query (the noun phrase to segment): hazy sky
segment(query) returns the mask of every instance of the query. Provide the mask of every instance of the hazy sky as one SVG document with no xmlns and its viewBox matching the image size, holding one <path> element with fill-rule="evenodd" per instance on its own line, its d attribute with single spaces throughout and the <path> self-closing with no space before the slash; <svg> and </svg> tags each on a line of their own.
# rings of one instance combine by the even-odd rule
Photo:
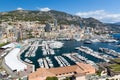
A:
<svg viewBox="0 0 120 80">
<path fill-rule="evenodd" d="M 100 20 L 104 22 L 120 22 L 120 0 L 0 0 L 0 12 L 9 11 L 18 9 L 33 10 L 47 10 L 51 9 L 65 12 L 75 15 L 78 15 L 82 17 L 93 17 Z"/>
</svg>

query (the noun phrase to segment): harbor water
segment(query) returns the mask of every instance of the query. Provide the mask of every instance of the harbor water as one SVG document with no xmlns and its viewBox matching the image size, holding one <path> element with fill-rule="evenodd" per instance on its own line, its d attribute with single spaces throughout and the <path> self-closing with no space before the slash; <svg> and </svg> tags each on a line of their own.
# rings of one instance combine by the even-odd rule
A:
<svg viewBox="0 0 120 80">
<path fill-rule="evenodd" d="M 35 57 L 25 57 L 25 55 L 29 48 L 21 54 L 21 58 L 23 61 L 27 58 L 33 62 L 32 64 L 36 65 L 35 66 L 35 68 L 39 68 L 40 67 L 38 61 L 38 59 L 48 57 L 50 58 L 54 66 L 55 67 L 59 67 L 59 65 L 57 61 L 55 60 L 54 56 L 61 56 L 67 60 L 69 64 L 70 63 L 72 65 L 73 65 L 76 63 L 74 62 L 67 57 L 62 55 L 63 54 L 68 54 L 76 52 L 80 54 L 79 55 L 86 57 L 87 59 L 92 61 L 96 63 L 103 62 L 104 62 L 104 60 L 97 58 L 93 56 L 80 51 L 75 49 L 76 47 L 85 46 L 86 46 L 92 49 L 93 50 L 98 52 L 98 51 L 100 47 L 104 48 L 108 48 L 114 50 L 118 52 L 120 52 L 120 46 L 116 46 L 120 43 L 120 41 L 111 43 L 99 42 L 95 42 L 91 44 L 85 44 L 81 41 L 71 40 L 67 40 L 69 41 L 60 41 L 64 43 L 63 47 L 59 49 L 54 49 L 55 53 L 54 55 L 48 55 L 44 56 L 42 51 L 42 47 L 40 46 L 38 47 L 35 53 L 36 53 Z M 119 36 L 117 37 L 120 37 L 120 33 Z M 40 41 L 39 43 L 41 43 Z"/>
</svg>

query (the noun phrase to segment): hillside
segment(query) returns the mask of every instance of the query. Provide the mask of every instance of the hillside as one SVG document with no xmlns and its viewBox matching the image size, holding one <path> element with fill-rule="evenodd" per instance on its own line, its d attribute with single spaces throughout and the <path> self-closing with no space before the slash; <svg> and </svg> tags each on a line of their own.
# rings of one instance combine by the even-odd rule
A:
<svg viewBox="0 0 120 80">
<path fill-rule="evenodd" d="M 81 17 L 73 15 L 63 12 L 52 10 L 51 10 L 47 12 L 37 11 L 23 10 L 14 10 L 16 11 L 4 12 L 0 13 L 0 21 L 20 21 L 18 20 L 26 21 L 39 21 L 41 23 L 53 22 L 55 18 L 58 22 L 58 24 L 71 24 L 80 25 L 80 23 L 85 24 L 86 24 L 86 26 L 94 27 L 97 25 L 95 24 L 102 25 L 103 25 L 101 22 L 93 18 L 89 18 L 85 19 L 86 18 L 82 19 Z"/>
<path fill-rule="evenodd" d="M 105 24 L 96 19 L 89 17 L 91 18 L 82 18 L 78 16 L 73 15 L 63 12 L 59 11 L 51 10 L 47 12 L 39 11 L 37 11 L 33 10 L 35 11 L 29 10 L 14 10 L 16 11 L 2 12 L 0 14 L 0 22 L 5 21 L 5 22 L 8 21 L 39 21 L 40 24 L 44 24 L 50 22 L 48 23 L 53 23 L 55 19 L 57 20 L 58 24 L 67 24 L 71 25 L 72 24 L 80 26 L 83 25 L 81 26 L 91 27 L 95 28 L 96 27 L 99 29 L 106 27 L 108 27 L 108 29 L 113 31 L 114 32 L 120 32 L 120 25 L 112 24 L 108 24 L 110 23 Z"/>
</svg>

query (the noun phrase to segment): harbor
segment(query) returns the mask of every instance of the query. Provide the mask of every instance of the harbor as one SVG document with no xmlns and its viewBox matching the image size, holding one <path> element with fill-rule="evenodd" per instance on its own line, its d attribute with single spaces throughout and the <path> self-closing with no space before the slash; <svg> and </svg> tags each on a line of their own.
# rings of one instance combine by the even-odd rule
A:
<svg viewBox="0 0 120 80">
<path fill-rule="evenodd" d="M 55 54 L 54 50 L 51 48 L 50 47 L 48 43 L 44 41 L 43 43 L 42 41 L 42 47 L 43 55 L 51 55 Z"/>
<path fill-rule="evenodd" d="M 106 54 L 116 57 L 114 58 L 120 57 L 120 53 L 115 51 L 115 50 L 110 49 L 106 48 L 99 48 L 99 51 L 102 52 L 106 53 Z"/>
<path fill-rule="evenodd" d="M 89 48 L 84 46 L 80 46 L 82 47 L 77 48 L 79 47 L 75 48 L 81 51 L 87 53 L 85 54 L 89 54 L 95 57 L 103 60 L 107 62 L 109 62 L 109 59 L 107 59 L 108 55 L 107 56 L 104 54 L 101 55 L 100 53 L 96 52 Z"/>
<path fill-rule="evenodd" d="M 65 41 L 61 40 L 63 41 L 57 41 L 57 43 L 62 43 L 63 46 L 59 45 L 58 44 L 57 48 L 53 47 L 56 46 L 54 42 L 55 41 L 34 41 L 29 44 L 24 50 L 22 56 L 21 54 L 21 59 L 24 61 L 35 65 L 35 68 L 44 67 L 44 68 L 61 67 L 68 66 L 78 63 L 76 62 L 81 62 L 88 63 L 94 66 L 97 64 L 95 63 L 104 62 L 109 62 L 110 59 L 114 59 L 115 57 L 113 56 L 117 56 L 119 53 L 120 52 L 118 48 L 120 48 L 114 45 L 118 43 L 118 42 L 111 43 L 105 42 L 107 43 L 103 42 L 93 42 L 90 44 L 83 44 L 85 43 L 81 41 L 69 40 Z M 101 52 L 100 53 L 99 48 L 102 48 L 104 45 L 105 47 L 110 49 L 114 51 L 113 52 L 115 51 L 114 55 L 109 54 L 107 53 Z M 52 44 L 50 43 L 54 43 L 54 45 Z M 34 49 L 34 50 L 31 49 L 35 48 Z M 119 52 L 118 53 L 118 54 L 115 53 Z"/>
<path fill-rule="evenodd" d="M 52 0 L 52 3 L 48 1 L 40 0 L 33 1 L 29 0 L 13 0 L 13 2 L 8 0 L 1 0 L 0 25 L 0 80 L 120 80 L 120 21 L 119 17 L 120 17 L 119 5 L 120 1 L 112 1 L 102 0 L 98 1 L 98 0 L 94 1 L 86 0 L 82 1 L 82 0 L 75 1 L 71 0 L 66 0 L 60 1 Z"/>
</svg>

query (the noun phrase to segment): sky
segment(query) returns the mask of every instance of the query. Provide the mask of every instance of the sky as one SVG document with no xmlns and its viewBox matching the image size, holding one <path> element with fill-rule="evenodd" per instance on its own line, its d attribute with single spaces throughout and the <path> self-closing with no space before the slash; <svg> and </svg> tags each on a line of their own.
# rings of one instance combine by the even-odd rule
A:
<svg viewBox="0 0 120 80">
<path fill-rule="evenodd" d="M 51 10 L 56 10 L 65 12 L 71 14 L 86 18 L 91 17 L 95 18 L 103 22 L 108 23 L 120 22 L 120 0 L 0 0 L 0 12 L 2 12 L 14 10 L 18 9 L 19 10 L 23 9 L 26 10 L 36 10 L 47 11 L 53 9 Z"/>
</svg>

